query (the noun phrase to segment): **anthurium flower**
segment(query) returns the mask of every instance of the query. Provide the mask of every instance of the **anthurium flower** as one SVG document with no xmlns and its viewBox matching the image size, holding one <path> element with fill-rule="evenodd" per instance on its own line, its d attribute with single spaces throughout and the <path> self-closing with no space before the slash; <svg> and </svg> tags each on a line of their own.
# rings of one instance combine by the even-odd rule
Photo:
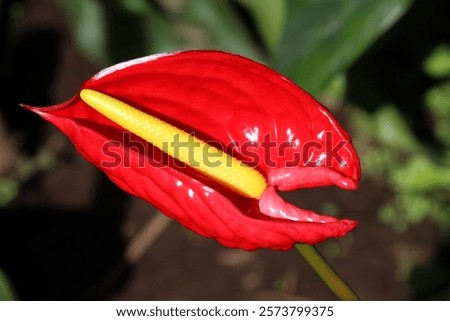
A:
<svg viewBox="0 0 450 321">
<path fill-rule="evenodd" d="M 118 64 L 101 71 L 83 84 L 79 93 L 65 103 L 48 107 L 24 106 L 53 124 L 69 137 L 79 152 L 125 191 L 151 203 L 167 215 L 198 234 L 216 240 L 226 246 L 250 250 L 258 248 L 288 249 L 298 242 L 313 244 L 330 238 L 343 236 L 357 225 L 356 221 L 318 214 L 292 205 L 281 198 L 277 192 L 333 185 L 346 189 L 356 189 L 360 176 L 359 160 L 348 135 L 327 109 L 299 87 L 268 67 L 238 55 L 216 51 L 186 51 L 148 56 Z"/>
</svg>

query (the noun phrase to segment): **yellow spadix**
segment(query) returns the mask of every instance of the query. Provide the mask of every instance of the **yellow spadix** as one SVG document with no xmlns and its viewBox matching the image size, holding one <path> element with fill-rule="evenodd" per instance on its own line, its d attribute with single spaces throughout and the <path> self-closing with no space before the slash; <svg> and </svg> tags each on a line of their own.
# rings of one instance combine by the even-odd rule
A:
<svg viewBox="0 0 450 321">
<path fill-rule="evenodd" d="M 141 111 L 113 97 L 91 89 L 83 89 L 80 94 L 83 101 L 101 114 L 126 130 L 131 132 L 177 159 L 197 170 L 206 176 L 245 197 L 258 199 L 267 188 L 267 182 L 261 173 L 241 161 L 188 133 L 162 120 Z"/>
</svg>

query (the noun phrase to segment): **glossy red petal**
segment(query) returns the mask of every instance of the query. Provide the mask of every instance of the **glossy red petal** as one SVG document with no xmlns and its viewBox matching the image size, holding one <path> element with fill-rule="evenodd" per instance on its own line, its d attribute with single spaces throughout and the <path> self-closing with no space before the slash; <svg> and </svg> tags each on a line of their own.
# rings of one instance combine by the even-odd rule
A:
<svg viewBox="0 0 450 321">
<path fill-rule="evenodd" d="M 87 81 L 82 87 L 96 90 L 114 97 L 185 130 L 251 164 L 267 177 L 269 184 L 281 190 L 330 185 L 353 189 L 357 187 L 360 175 L 359 160 L 347 134 L 327 110 L 308 94 L 279 74 L 260 64 L 236 55 L 214 51 L 189 51 L 176 53 L 150 56 L 116 65 L 102 71 Z M 206 179 L 190 168 L 180 168 L 180 164 L 135 136 L 124 133 L 123 129 L 107 119 L 85 104 L 78 95 L 63 104 L 42 108 L 25 106 L 56 126 L 69 137 L 82 155 L 105 173 L 120 187 L 129 193 L 146 200 L 188 228 L 203 236 L 213 238 L 225 245 L 249 250 L 258 248 L 287 249 L 297 242 L 314 243 L 344 235 L 356 226 L 356 222 L 349 220 L 325 219 L 293 220 L 280 217 L 261 214 L 259 201 L 241 197 Z M 303 214 L 267 194 L 263 208 L 277 206 L 292 210 L 301 218 Z"/>
</svg>

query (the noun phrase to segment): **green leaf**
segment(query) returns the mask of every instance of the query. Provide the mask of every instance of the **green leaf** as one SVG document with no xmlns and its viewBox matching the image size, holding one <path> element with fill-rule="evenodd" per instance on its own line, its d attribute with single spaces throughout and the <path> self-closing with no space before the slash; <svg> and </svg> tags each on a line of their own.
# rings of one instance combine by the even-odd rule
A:
<svg viewBox="0 0 450 321">
<path fill-rule="evenodd" d="M 450 119 L 450 81 L 446 81 L 439 84 L 433 87 L 426 92 L 425 99 L 426 103 L 430 110 L 436 118 Z"/>
<path fill-rule="evenodd" d="M 450 169 L 433 163 L 426 155 L 416 155 L 407 163 L 392 173 L 391 180 L 396 189 L 400 191 L 413 192 L 429 192 L 440 189 L 446 191 L 450 191 Z"/>
<path fill-rule="evenodd" d="M 17 197 L 19 193 L 19 184 L 16 180 L 3 178 L 0 177 L 0 207 L 2 207 L 7 205 Z"/>
<path fill-rule="evenodd" d="M 380 108 L 374 116 L 376 126 L 375 131 L 377 137 L 385 146 L 393 148 L 397 151 L 414 151 L 419 150 L 420 145 L 414 136 L 405 119 L 395 107 L 391 105 L 387 105 Z"/>
<path fill-rule="evenodd" d="M 284 30 L 287 4 L 286 0 L 262 0 L 258 1 L 250 0 L 240 0 L 239 2 L 249 10 L 254 17 L 256 24 L 265 43 L 265 44 L 272 54 L 276 53 L 278 49 L 282 34 Z"/>
<path fill-rule="evenodd" d="M 148 16 L 142 20 L 146 31 L 147 29 L 147 36 L 146 40 L 149 53 L 169 52 L 179 50 L 181 45 L 181 40 L 177 36 L 169 20 L 164 16 L 160 14 L 153 9 L 148 11 Z"/>
<path fill-rule="evenodd" d="M 450 76 L 450 44 L 443 44 L 438 46 L 425 61 L 424 68 L 427 73 L 433 77 L 438 78 Z"/>
<path fill-rule="evenodd" d="M 109 61 L 109 57 L 107 47 L 107 24 L 104 9 L 97 0 L 83 1 L 63 0 L 59 0 L 59 2 L 66 13 L 72 27 L 75 42 L 78 48 L 91 60 L 101 65 L 106 65 Z"/>
<path fill-rule="evenodd" d="M 157 10 L 146 0 L 120 0 L 120 10 L 124 16 L 126 13 L 134 19 L 138 26 L 137 30 L 131 30 L 133 34 L 141 35 L 137 40 L 142 41 L 141 52 L 129 53 L 134 57 L 137 55 L 145 55 L 153 53 L 166 52 L 178 50 L 180 49 L 180 40 L 176 35 L 173 27 L 167 15 Z M 120 38 L 126 43 L 126 36 Z"/>
<path fill-rule="evenodd" d="M 450 81 L 446 81 L 439 84 L 435 86 L 426 92 L 425 100 L 429 111 L 431 114 L 433 122 L 433 131 L 436 137 L 442 144 L 448 148 L 450 148 L 450 139 L 449 141 L 450 133 Z"/>
<path fill-rule="evenodd" d="M 120 5 L 126 10 L 131 13 L 138 15 L 145 13 L 149 10 L 150 10 L 148 2 L 145 0 L 119 0 Z"/>
<path fill-rule="evenodd" d="M 387 30 L 406 12 L 412 1 L 408 0 L 340 0 L 328 1 L 306 0 L 290 0 L 288 4 L 288 18 L 277 61 L 279 70 L 284 73 L 314 95 L 319 95 L 327 86 L 333 76 L 345 70 L 381 35 Z"/>
<path fill-rule="evenodd" d="M 111 1 L 101 0 L 81 1 L 59 0 L 72 23 L 72 27 L 76 44 L 80 51 L 97 64 L 104 66 L 157 52 L 161 52 L 179 50 L 180 42 L 177 38 L 169 20 L 164 14 L 156 10 L 151 4 L 144 0 L 119 0 Z"/>
<path fill-rule="evenodd" d="M 11 287 L 6 276 L 2 271 L 0 268 L 0 301 L 15 300 L 15 296 Z"/>
<path fill-rule="evenodd" d="M 379 209 L 377 214 L 380 221 L 385 224 L 392 227 L 396 231 L 400 233 L 404 232 L 408 229 L 409 225 L 406 215 L 402 212 L 399 212 L 395 205 L 389 203 L 382 205 Z"/>
<path fill-rule="evenodd" d="M 218 49 L 243 55 L 258 61 L 263 62 L 264 58 L 256 46 L 247 32 L 243 24 L 225 1 L 195 0 L 186 0 L 185 6 L 181 14 L 183 18 L 190 22 L 202 27 L 208 32 L 211 42 L 210 48 Z"/>
</svg>

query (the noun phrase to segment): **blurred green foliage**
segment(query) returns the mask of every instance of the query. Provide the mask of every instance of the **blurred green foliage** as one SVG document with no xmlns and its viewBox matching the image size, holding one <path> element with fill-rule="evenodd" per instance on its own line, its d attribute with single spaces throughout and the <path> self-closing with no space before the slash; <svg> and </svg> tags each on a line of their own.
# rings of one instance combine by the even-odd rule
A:
<svg viewBox="0 0 450 321">
<path fill-rule="evenodd" d="M 247 0 L 240 0 L 239 2 L 248 9 L 252 16 L 254 17 L 255 23 L 260 33 L 261 38 L 263 39 L 264 43 L 270 54 L 275 55 L 277 52 L 280 44 L 281 38 L 284 32 L 284 27 L 286 19 L 287 9 L 287 1 L 271 0 L 264 0 L 262 5 L 261 1 Z"/>
<path fill-rule="evenodd" d="M 39 150 L 36 155 L 29 157 L 23 157 L 18 160 L 13 171 L 0 177 L 0 208 L 7 206 L 17 198 L 20 194 L 21 186 L 29 181 L 39 173 L 48 171 L 55 167 L 55 161 L 53 153 L 49 149 L 44 147 Z"/>
<path fill-rule="evenodd" d="M 301 86 L 314 95 L 319 95 L 330 83 L 333 78 L 343 72 L 384 32 L 394 24 L 410 5 L 411 1 L 393 1 L 389 0 L 373 1 L 350 0 L 322 1 L 309 0 L 305 1 L 288 1 L 288 14 L 285 31 L 276 58 L 276 66 Z"/>
<path fill-rule="evenodd" d="M 0 301 L 13 300 L 15 299 L 15 296 L 12 289 L 6 276 L 2 271 L 0 268 Z"/>
<path fill-rule="evenodd" d="M 450 44 L 442 44 L 435 48 L 431 55 L 426 59 L 424 63 L 424 67 L 427 73 L 431 76 L 436 78 L 447 77 L 450 75 Z"/>
<path fill-rule="evenodd" d="M 431 77 L 438 80 L 435 84 L 425 92 L 424 103 L 426 107 L 426 115 L 430 119 L 432 134 L 436 141 L 434 144 L 422 141 L 413 133 L 400 109 L 393 105 L 382 106 L 373 113 L 369 113 L 359 109 L 354 111 L 352 115 L 352 121 L 358 134 L 354 138 L 360 152 L 365 173 L 385 183 L 393 193 L 388 201 L 379 209 L 379 218 L 400 232 L 405 231 L 412 225 L 428 220 L 437 223 L 444 233 L 448 233 L 450 226 L 450 140 L 450 56 L 447 44 L 440 44 L 427 56 L 423 63 L 426 73 Z"/>
<path fill-rule="evenodd" d="M 10 202 L 16 198 L 19 192 L 19 184 L 16 180 L 7 178 L 4 178 L 0 177 L 0 207 L 5 206 L 10 203 Z"/>
</svg>

